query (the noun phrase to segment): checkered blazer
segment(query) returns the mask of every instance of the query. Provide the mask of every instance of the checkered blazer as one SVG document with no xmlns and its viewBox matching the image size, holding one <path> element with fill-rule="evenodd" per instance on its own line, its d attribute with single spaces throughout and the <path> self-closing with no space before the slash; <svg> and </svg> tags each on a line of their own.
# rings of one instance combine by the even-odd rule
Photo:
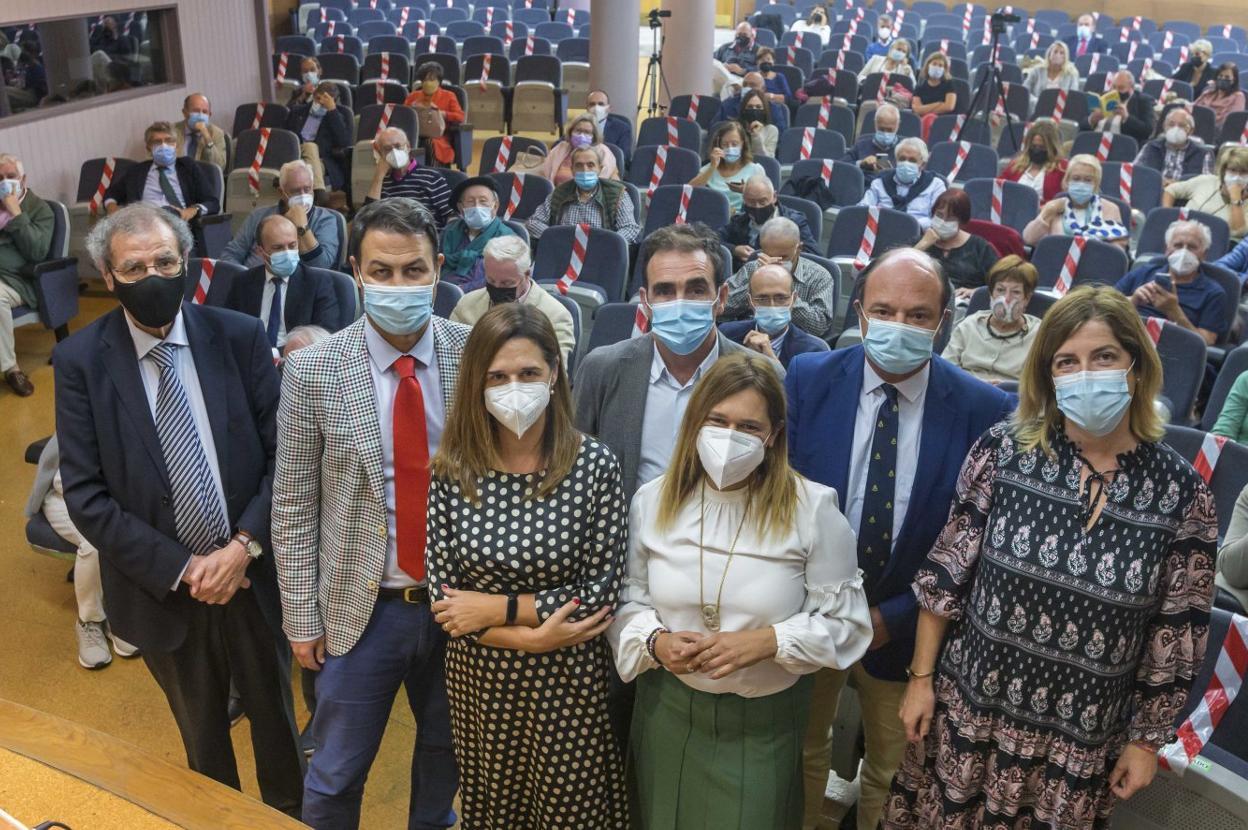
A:
<svg viewBox="0 0 1248 830">
<path fill-rule="evenodd" d="M 295 352 L 285 363 L 278 421 L 277 461 L 273 487 L 272 534 L 281 598 L 284 631 L 291 640 L 309 640 L 325 634 L 327 652 L 336 656 L 346 653 L 357 643 L 373 611 L 385 564 L 388 536 L 382 447 L 375 396 L 364 335 L 365 317 L 328 339 Z M 454 404 L 460 358 L 471 329 L 435 316 L 431 321 L 443 397 L 448 413 Z"/>
</svg>

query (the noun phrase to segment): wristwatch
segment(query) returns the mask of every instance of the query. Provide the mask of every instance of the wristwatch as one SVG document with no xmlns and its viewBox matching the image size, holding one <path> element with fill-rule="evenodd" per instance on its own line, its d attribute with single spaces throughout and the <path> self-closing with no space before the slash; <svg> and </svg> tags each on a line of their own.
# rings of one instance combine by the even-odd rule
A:
<svg viewBox="0 0 1248 830">
<path fill-rule="evenodd" d="M 309 227 L 310 226 L 306 225 L 301 227 L 297 227 L 297 236 L 302 237 L 309 231 Z"/>
<path fill-rule="evenodd" d="M 244 548 L 249 557 L 257 561 L 261 556 L 263 552 L 262 546 L 250 534 L 245 531 L 239 530 L 231 537 L 233 541 L 239 542 Z"/>
</svg>

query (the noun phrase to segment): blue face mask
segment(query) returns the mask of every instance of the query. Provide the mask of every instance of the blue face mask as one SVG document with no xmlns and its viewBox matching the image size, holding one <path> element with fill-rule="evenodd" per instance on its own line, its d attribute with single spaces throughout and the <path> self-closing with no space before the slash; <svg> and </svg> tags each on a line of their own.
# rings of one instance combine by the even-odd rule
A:
<svg viewBox="0 0 1248 830">
<path fill-rule="evenodd" d="M 464 209 L 463 214 L 464 221 L 472 230 L 480 230 L 487 226 L 494 218 L 494 213 L 489 207 L 483 206 L 474 206 Z"/>
<path fill-rule="evenodd" d="M 310 107 L 309 111 L 311 116 L 322 117 L 326 114 L 327 110 L 326 108 L 318 103 L 313 103 Z"/>
<path fill-rule="evenodd" d="M 770 336 L 778 335 L 789 326 L 791 318 L 791 306 L 773 307 L 767 307 L 761 306 L 754 309 L 756 328 Z"/>
<path fill-rule="evenodd" d="M 940 65 L 933 65 L 928 68 L 928 75 L 931 79 L 938 80 L 942 79 L 945 73 L 945 68 Z"/>
<path fill-rule="evenodd" d="M 404 286 L 380 286 L 365 284 L 363 301 L 364 311 L 378 328 L 388 333 L 401 336 L 414 334 L 428 323 L 432 315 L 434 292 L 434 285 Z"/>
<path fill-rule="evenodd" d="M 730 163 L 734 163 L 740 160 L 742 153 L 742 148 L 739 146 L 731 146 L 722 148 L 724 154 L 723 156 L 724 160 Z"/>
<path fill-rule="evenodd" d="M 19 179 L 0 179 L 0 198 L 4 198 L 13 195 L 20 194 L 22 185 Z"/>
<path fill-rule="evenodd" d="M 903 184 L 908 185 L 912 184 L 918 180 L 920 173 L 919 165 L 913 162 L 905 161 L 899 161 L 896 167 L 896 177 L 897 181 Z"/>
<path fill-rule="evenodd" d="M 906 54 L 902 51 L 897 49 L 889 50 L 888 57 L 895 63 L 900 63 L 906 60 Z"/>
<path fill-rule="evenodd" d="M 1129 407 L 1132 398 L 1127 381 L 1129 369 L 1119 370 L 1086 371 L 1054 378 L 1054 384 L 1058 407 L 1071 421 L 1096 437 L 1107 435 L 1117 427 Z"/>
<path fill-rule="evenodd" d="M 1088 182 L 1072 182 L 1068 187 L 1067 192 L 1072 202 L 1077 205 L 1085 205 L 1090 201 L 1093 195 L 1094 191 L 1093 185 Z"/>
<path fill-rule="evenodd" d="M 202 124 L 207 124 L 209 121 L 209 116 L 203 113 L 195 112 L 189 115 L 187 119 L 189 125 L 193 127 Z"/>
<path fill-rule="evenodd" d="M 875 365 L 885 372 L 897 375 L 907 374 L 919 368 L 931 358 L 935 331 L 904 324 L 868 318 L 867 330 L 863 343 L 867 355 Z"/>
<path fill-rule="evenodd" d="M 158 166 L 165 167 L 169 167 L 175 163 L 176 155 L 176 148 L 166 144 L 160 144 L 152 150 L 152 156 L 154 161 Z"/>
<path fill-rule="evenodd" d="M 588 191 L 593 189 L 598 185 L 599 175 L 596 171 L 582 171 L 574 173 L 574 177 L 576 184 L 579 189 Z"/>
<path fill-rule="evenodd" d="M 876 132 L 874 135 L 874 140 L 877 145 L 882 148 L 891 148 L 897 141 L 897 132 Z"/>
<path fill-rule="evenodd" d="M 299 251 L 287 249 L 276 251 L 269 255 L 269 269 L 273 274 L 285 278 L 293 274 L 300 262 Z"/>
<path fill-rule="evenodd" d="M 701 345 L 714 325 L 714 301 L 677 300 L 651 305 L 651 317 L 652 331 L 670 350 L 680 355 L 690 354 Z"/>
</svg>

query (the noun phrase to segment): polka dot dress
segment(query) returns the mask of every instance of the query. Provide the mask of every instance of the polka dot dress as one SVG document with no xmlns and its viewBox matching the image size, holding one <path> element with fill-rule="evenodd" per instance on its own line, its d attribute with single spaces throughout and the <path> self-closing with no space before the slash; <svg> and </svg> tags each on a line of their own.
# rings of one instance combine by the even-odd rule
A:
<svg viewBox="0 0 1248 830">
<path fill-rule="evenodd" d="M 613 668 L 605 637 L 540 655 L 480 645 L 475 634 L 450 640 L 446 668 L 454 746 L 461 776 L 462 826 L 466 830 L 568 830 L 628 828 L 622 766 L 608 719 L 608 681 Z M 585 437 L 573 469 L 549 496 L 534 500 L 530 491 L 539 477 L 494 472 L 478 481 L 478 506 L 460 497 L 458 485 L 436 477 L 431 484 L 429 503 L 429 583 L 494 594 L 534 593 L 539 618 L 543 620 L 574 597 L 582 601 L 574 620 L 615 604 L 625 562 L 627 516 L 618 463 L 605 445 Z"/>
</svg>

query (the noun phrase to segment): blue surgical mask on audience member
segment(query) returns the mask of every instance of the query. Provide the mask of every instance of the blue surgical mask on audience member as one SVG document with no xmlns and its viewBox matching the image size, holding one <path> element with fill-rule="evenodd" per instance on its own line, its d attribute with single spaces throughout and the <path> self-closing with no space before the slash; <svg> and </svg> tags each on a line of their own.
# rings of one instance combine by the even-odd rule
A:
<svg viewBox="0 0 1248 830">
<path fill-rule="evenodd" d="M 889 59 L 896 63 L 900 63 L 906 61 L 906 53 L 898 49 L 891 49 L 888 54 Z"/>
<path fill-rule="evenodd" d="M 654 334 L 670 349 L 678 355 L 687 355 L 696 350 L 705 340 L 714 323 L 714 301 L 677 300 L 651 305 L 651 323 Z"/>
<path fill-rule="evenodd" d="M 899 161 L 896 167 L 896 178 L 898 182 L 907 185 L 913 184 L 919 178 L 920 172 L 919 164 L 908 161 Z"/>
<path fill-rule="evenodd" d="M 1070 420 L 1086 431 L 1097 437 L 1106 435 L 1115 429 L 1128 409 L 1132 398 L 1127 379 L 1129 369 L 1117 370 L 1085 371 L 1053 378 L 1058 407 Z"/>
<path fill-rule="evenodd" d="M 327 111 L 325 107 L 318 103 L 313 103 L 310 107 L 310 115 L 316 117 L 321 117 L 325 115 Z"/>
<path fill-rule="evenodd" d="M 1077 26 L 1077 35 L 1080 40 L 1085 40 L 1090 39 L 1092 35 L 1092 31 L 1091 27 L 1084 25 Z"/>
<path fill-rule="evenodd" d="M 298 250 L 285 249 L 274 252 L 269 255 L 269 270 L 274 274 L 283 278 L 291 276 L 299 265 L 300 260 Z"/>
<path fill-rule="evenodd" d="M 21 181 L 17 179 L 0 179 L 0 198 L 5 198 L 12 195 L 20 194 L 22 188 Z"/>
<path fill-rule="evenodd" d="M 599 175 L 597 171 L 579 171 L 574 173 L 574 177 L 577 187 L 582 190 L 592 190 L 598 185 Z"/>
<path fill-rule="evenodd" d="M 945 73 L 945 66 L 934 64 L 928 68 L 928 75 L 931 79 L 938 80 L 942 79 Z"/>
<path fill-rule="evenodd" d="M 480 230 L 487 226 L 493 219 L 494 212 L 487 206 L 473 206 L 464 209 L 463 215 L 465 223 L 473 230 Z"/>
<path fill-rule="evenodd" d="M 881 132 L 874 133 L 874 140 L 877 146 L 884 148 L 890 148 L 896 143 L 897 137 L 897 132 Z"/>
<path fill-rule="evenodd" d="M 789 326 L 791 318 L 791 306 L 770 307 L 760 306 L 754 309 L 755 315 L 755 322 L 758 329 L 771 336 L 778 335 Z"/>
<path fill-rule="evenodd" d="M 432 316 L 434 285 L 392 286 L 381 286 L 365 284 L 363 303 L 365 312 L 379 328 L 388 333 L 401 336 L 413 334 L 421 329 Z"/>
<path fill-rule="evenodd" d="M 314 86 L 319 83 L 319 73 L 315 72 L 305 72 L 302 76 L 304 83 L 310 85 Z"/>
<path fill-rule="evenodd" d="M 738 145 L 723 146 L 723 156 L 724 160 L 730 163 L 734 163 L 740 160 L 742 153 L 742 148 Z"/>
<path fill-rule="evenodd" d="M 187 117 L 188 125 L 193 127 L 202 124 L 207 124 L 210 120 L 208 114 L 197 112 L 193 112 Z"/>
<path fill-rule="evenodd" d="M 868 318 L 867 331 L 863 343 L 866 353 L 879 368 L 890 374 L 906 374 L 919 368 L 931 358 L 935 331 L 899 323 Z"/>
<path fill-rule="evenodd" d="M 152 151 L 152 156 L 155 163 L 159 166 L 164 167 L 168 167 L 174 164 L 176 159 L 176 148 L 167 144 L 162 144 L 155 147 Z"/>
<path fill-rule="evenodd" d="M 1094 191 L 1093 185 L 1089 182 L 1071 182 L 1068 188 L 1068 194 L 1072 202 L 1077 205 L 1085 205 L 1090 201 L 1093 195 Z"/>
</svg>

